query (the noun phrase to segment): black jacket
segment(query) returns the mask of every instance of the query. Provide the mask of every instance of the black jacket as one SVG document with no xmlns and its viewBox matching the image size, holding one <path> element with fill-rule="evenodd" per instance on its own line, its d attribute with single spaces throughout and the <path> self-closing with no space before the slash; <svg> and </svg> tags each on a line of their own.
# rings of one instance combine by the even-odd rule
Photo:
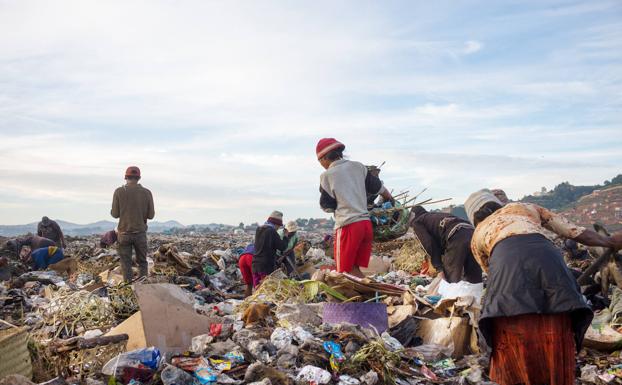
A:
<svg viewBox="0 0 622 385">
<path fill-rule="evenodd" d="M 462 223 L 471 225 L 469 222 L 460 218 L 447 213 L 433 212 L 427 212 L 422 206 L 415 206 L 411 212 L 411 225 L 417 237 L 427 253 L 431 257 L 431 262 L 435 269 L 442 271 L 442 267 L 441 256 L 445 251 L 451 230 L 457 225 Z"/>
<path fill-rule="evenodd" d="M 274 227 L 268 225 L 264 225 L 257 228 L 255 238 L 255 251 L 252 262 L 252 273 L 264 273 L 271 274 L 276 268 L 276 252 L 286 250 L 289 240 L 287 236 L 282 240 Z"/>
</svg>

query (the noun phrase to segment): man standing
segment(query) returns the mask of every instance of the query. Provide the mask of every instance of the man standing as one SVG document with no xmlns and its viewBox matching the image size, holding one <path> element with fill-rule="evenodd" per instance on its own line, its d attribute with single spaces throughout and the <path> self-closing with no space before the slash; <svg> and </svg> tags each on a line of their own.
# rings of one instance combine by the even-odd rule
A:
<svg viewBox="0 0 622 385">
<path fill-rule="evenodd" d="M 118 227 L 118 252 L 120 257 L 124 280 L 131 283 L 133 277 L 132 268 L 132 249 L 134 249 L 139 269 L 139 277 L 147 276 L 148 272 L 147 256 L 147 220 L 155 217 L 154 204 L 151 192 L 138 183 L 142 175 L 138 167 L 132 166 L 127 168 L 125 175 L 126 184 L 114 191 L 111 213 L 112 217 L 119 219 Z"/>
<path fill-rule="evenodd" d="M 37 229 L 37 234 L 38 236 L 50 239 L 54 241 L 58 247 L 66 248 L 66 246 L 63 232 L 57 222 L 53 220 L 51 220 L 45 215 L 38 224 Z"/>
<path fill-rule="evenodd" d="M 393 201 L 391 194 L 383 185 L 382 181 L 376 176 L 368 171 L 367 167 L 360 163 L 343 159 L 343 152 L 346 146 L 333 138 L 324 138 L 319 141 L 316 147 L 317 159 L 326 171 L 321 175 L 320 186 L 320 206 L 326 212 L 334 213 L 335 223 L 334 256 L 338 272 L 346 272 L 359 277 L 365 277 L 359 267 L 367 267 L 371 256 L 373 236 L 373 231 L 367 206 L 369 196 L 381 195 L 385 201 Z"/>
<path fill-rule="evenodd" d="M 410 224 L 420 242 L 431 259 L 431 263 L 436 270 L 443 273 L 445 280 L 451 283 L 458 282 L 463 279 L 471 283 L 482 283 L 482 270 L 472 254 L 470 246 L 474 227 L 467 221 L 447 213 L 427 212 L 422 206 L 415 206 L 411 211 Z"/>
</svg>

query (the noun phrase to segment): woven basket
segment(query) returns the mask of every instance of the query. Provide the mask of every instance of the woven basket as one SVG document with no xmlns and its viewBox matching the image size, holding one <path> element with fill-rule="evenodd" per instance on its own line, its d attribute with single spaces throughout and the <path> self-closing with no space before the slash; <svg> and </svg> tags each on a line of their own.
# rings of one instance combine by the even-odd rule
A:
<svg viewBox="0 0 622 385">
<path fill-rule="evenodd" d="M 32 365 L 28 348 L 28 333 L 26 328 L 11 328 L 9 329 L 0 330 L 0 379 L 12 374 L 19 374 L 29 379 L 32 379 Z"/>
<path fill-rule="evenodd" d="M 379 242 L 387 242 L 401 237 L 407 233 L 409 226 L 409 222 L 410 212 L 408 208 L 402 208 L 400 203 L 396 203 L 396 208 L 386 209 L 376 207 L 369 211 L 373 226 L 374 241 Z"/>
</svg>

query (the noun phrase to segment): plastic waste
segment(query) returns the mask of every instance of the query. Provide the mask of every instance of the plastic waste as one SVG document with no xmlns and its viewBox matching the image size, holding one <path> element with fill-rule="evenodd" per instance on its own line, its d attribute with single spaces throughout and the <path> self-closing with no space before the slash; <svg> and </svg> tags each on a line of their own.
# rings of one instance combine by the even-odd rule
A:
<svg viewBox="0 0 622 385">
<path fill-rule="evenodd" d="M 86 339 L 89 339 L 98 337 L 103 335 L 103 332 L 99 329 L 93 329 L 95 330 L 90 330 L 84 333 L 83 337 Z"/>
<path fill-rule="evenodd" d="M 330 382 L 331 378 L 331 374 L 327 371 L 323 369 L 311 365 L 307 365 L 302 368 L 296 377 L 296 381 L 300 381 L 313 382 L 317 384 L 326 384 Z"/>
<path fill-rule="evenodd" d="M 378 383 L 379 379 L 378 373 L 372 370 L 371 370 L 362 376 L 360 378 L 361 383 L 367 385 L 375 385 Z"/>
<path fill-rule="evenodd" d="M 229 361 L 210 358 L 210 363 L 215 370 L 219 372 L 231 370 L 233 364 Z"/>
<path fill-rule="evenodd" d="M 310 332 L 306 331 L 303 327 L 299 326 L 297 326 L 292 330 L 294 337 L 295 340 L 300 344 L 304 343 L 305 341 L 314 339 L 315 337 Z"/>
<path fill-rule="evenodd" d="M 129 352 L 123 353 L 112 359 L 105 364 L 101 372 L 106 375 L 116 375 L 118 369 L 126 367 L 135 368 L 148 368 L 155 371 L 159 367 L 161 356 L 160 351 L 154 347 L 149 347 L 151 348 L 140 349 Z"/>
<path fill-rule="evenodd" d="M 387 348 L 392 351 L 395 351 L 404 349 L 404 347 L 400 342 L 400 341 L 393 337 L 388 333 L 386 332 L 381 333 L 381 337 Z"/>
<path fill-rule="evenodd" d="M 339 380 L 338 385 L 359 385 L 361 381 L 353 377 L 346 375 L 341 375 L 339 378 Z"/>
<path fill-rule="evenodd" d="M 456 283 L 450 283 L 444 280 L 443 279 L 440 283 L 438 290 L 438 294 L 442 296 L 443 299 L 450 299 L 463 297 L 470 296 L 480 299 L 483 293 L 483 283 L 472 284 L 466 281 L 460 281 Z"/>
<path fill-rule="evenodd" d="M 421 373 L 427 378 L 434 381 L 438 380 L 438 376 L 430 369 L 425 365 L 423 365 L 420 369 Z"/>
<path fill-rule="evenodd" d="M 209 384 L 217 381 L 218 375 L 218 371 L 210 365 L 210 364 L 203 356 L 201 361 L 194 370 L 194 375 L 202 385 Z"/>
<path fill-rule="evenodd" d="M 234 363 L 241 363 L 245 362 L 245 359 L 243 354 L 237 351 L 231 351 L 233 352 L 229 352 L 224 355 L 224 358 Z"/>
<path fill-rule="evenodd" d="M 278 327 L 274 329 L 270 339 L 273 345 L 279 350 L 283 349 L 287 346 L 291 345 L 293 338 L 293 334 L 289 330 L 282 328 Z"/>
<path fill-rule="evenodd" d="M 204 334 L 202 335 L 196 336 L 192 338 L 190 350 L 195 353 L 200 354 L 204 352 L 208 347 L 211 342 L 213 342 L 214 338 L 214 337 L 208 334 Z"/>
<path fill-rule="evenodd" d="M 161 379 L 164 385 L 200 385 L 199 381 L 191 375 L 183 370 L 178 368 L 168 364 L 161 374 Z"/>
<path fill-rule="evenodd" d="M 442 357 L 442 356 L 449 357 L 453 354 L 454 350 L 454 346 L 452 342 L 449 346 L 445 346 L 436 344 L 427 344 L 414 347 L 413 349 L 417 352 L 423 355 L 423 358 L 427 361 L 435 361 Z"/>
<path fill-rule="evenodd" d="M 338 343 L 331 341 L 325 341 L 323 344 L 324 349 L 330 354 L 330 360 L 329 360 L 331 368 L 335 372 L 339 370 L 341 364 L 345 361 L 345 357 L 341 349 L 341 347 Z"/>
<path fill-rule="evenodd" d="M 581 367 L 581 374 L 580 378 L 583 382 L 584 381 L 595 383 L 597 382 L 598 373 L 598 369 L 596 365 L 584 365 L 586 366 Z"/>
</svg>

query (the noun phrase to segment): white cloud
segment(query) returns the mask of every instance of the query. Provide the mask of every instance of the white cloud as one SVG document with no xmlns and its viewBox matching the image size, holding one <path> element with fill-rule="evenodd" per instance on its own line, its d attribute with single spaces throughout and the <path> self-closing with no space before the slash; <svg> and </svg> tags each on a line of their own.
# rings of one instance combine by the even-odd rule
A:
<svg viewBox="0 0 622 385">
<path fill-rule="evenodd" d="M 465 42 L 463 51 L 466 55 L 475 53 L 479 51 L 483 48 L 483 43 L 480 42 L 475 40 L 470 40 Z"/>
</svg>

